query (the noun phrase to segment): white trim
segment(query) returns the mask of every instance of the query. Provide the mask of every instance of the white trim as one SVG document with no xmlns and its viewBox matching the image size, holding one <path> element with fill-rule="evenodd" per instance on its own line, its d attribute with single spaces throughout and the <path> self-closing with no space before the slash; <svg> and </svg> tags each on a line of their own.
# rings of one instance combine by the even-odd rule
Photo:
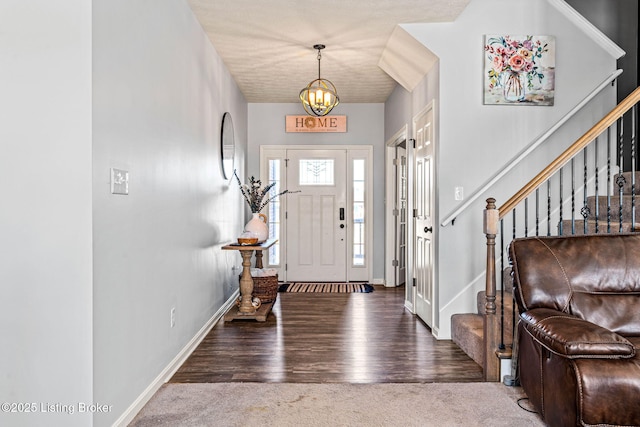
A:
<svg viewBox="0 0 640 427">
<path fill-rule="evenodd" d="M 438 327 L 437 326 L 433 326 L 432 328 L 431 326 L 432 335 L 435 338 L 439 340 L 442 339 L 438 336 L 440 335 L 440 331 Z M 444 338 L 447 339 L 451 339 L 449 338 Z"/>
<path fill-rule="evenodd" d="M 381 278 L 373 278 L 370 283 L 373 285 L 378 285 L 387 286 L 385 279 Z M 390 284 L 389 286 L 391 286 Z"/>
<path fill-rule="evenodd" d="M 353 225 L 353 163 L 356 159 L 365 161 L 365 258 L 365 262 L 364 266 L 354 266 L 353 261 L 354 257 L 353 253 L 354 245 L 352 232 L 347 235 L 348 254 L 347 277 L 348 281 L 366 280 L 372 283 L 373 265 L 374 261 L 373 256 L 374 249 L 373 240 L 374 239 L 373 232 L 374 214 L 373 203 L 374 194 L 373 187 L 374 168 L 373 159 L 373 146 L 369 145 L 365 145 L 358 149 L 352 149 L 347 151 L 347 203 L 349 207 L 347 216 L 350 225 Z M 364 277 L 361 275 L 364 270 Z"/>
<path fill-rule="evenodd" d="M 563 0 L 548 0 L 548 2 L 570 21 L 574 24 L 588 36 L 594 40 L 598 44 L 615 59 L 619 59 L 627 53 L 622 49 L 583 16 Z"/>
<path fill-rule="evenodd" d="M 281 190 L 287 188 L 286 176 L 286 150 L 272 150 L 265 154 L 263 150 L 263 145 L 260 148 L 260 160 L 259 168 L 260 178 L 263 183 L 269 183 L 269 160 L 281 160 L 280 178 Z M 286 274 L 282 260 L 282 255 L 286 250 L 286 242 L 281 238 L 277 243 L 280 251 L 281 259 L 279 264 L 272 264 L 269 254 L 270 250 L 267 250 L 264 256 L 265 267 L 274 268 L 278 269 L 278 274 L 281 280 L 286 280 Z M 284 213 L 286 209 L 286 197 L 280 200 L 281 204 L 280 216 L 279 220 L 281 233 L 286 235 L 286 223 Z"/>
<path fill-rule="evenodd" d="M 239 295 L 239 290 L 236 290 L 232 295 L 225 303 L 205 324 L 164 369 L 160 373 L 116 421 L 111 425 L 119 427 L 128 425 L 161 387 L 164 383 L 168 382 L 175 373 L 182 365 L 226 312 L 230 308 L 234 305 Z"/>
<path fill-rule="evenodd" d="M 385 145 L 388 147 L 394 147 L 400 144 L 407 139 L 408 131 L 408 124 L 405 124 L 401 129 L 394 134 L 391 138 L 387 140 Z"/>
<path fill-rule="evenodd" d="M 415 142 L 415 131 L 411 129 L 409 135 L 412 137 L 407 139 L 406 149 L 407 163 L 407 231 L 406 254 L 407 259 L 406 270 L 405 297 L 405 307 L 413 314 L 415 314 L 415 303 L 414 268 L 414 236 L 415 232 L 414 227 L 413 213 L 414 205 L 414 195 L 415 179 L 414 174 L 415 150 L 414 146 Z"/>
<path fill-rule="evenodd" d="M 410 302 L 412 301 L 405 300 L 404 306 L 410 313 L 415 314 L 413 306 L 414 305 Z"/>
</svg>

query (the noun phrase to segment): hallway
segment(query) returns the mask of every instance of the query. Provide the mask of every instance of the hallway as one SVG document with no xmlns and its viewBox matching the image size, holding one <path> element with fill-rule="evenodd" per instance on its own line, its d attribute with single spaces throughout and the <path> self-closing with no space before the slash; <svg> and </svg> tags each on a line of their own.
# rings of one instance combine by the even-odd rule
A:
<svg viewBox="0 0 640 427">
<path fill-rule="evenodd" d="M 344 294 L 280 293 L 273 310 L 266 322 L 238 321 L 217 324 L 169 382 L 176 383 L 241 382 L 336 383 L 415 383 L 438 382 L 482 382 L 482 369 L 450 341 L 437 341 L 426 326 L 403 307 L 405 289 L 376 286 L 374 292 Z"/>
</svg>

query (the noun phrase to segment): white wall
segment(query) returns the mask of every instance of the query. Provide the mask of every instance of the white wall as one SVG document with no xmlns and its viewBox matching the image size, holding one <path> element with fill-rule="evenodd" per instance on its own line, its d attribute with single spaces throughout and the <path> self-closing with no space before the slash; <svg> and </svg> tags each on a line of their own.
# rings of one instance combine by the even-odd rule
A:
<svg viewBox="0 0 640 427">
<path fill-rule="evenodd" d="M 93 0 L 93 118 L 94 140 L 93 166 L 94 248 L 94 399 L 114 405 L 113 413 L 96 416 L 95 425 L 109 425 L 122 414 L 237 289 L 237 273 L 231 269 L 241 263 L 238 253 L 219 249 L 240 234 L 244 221 L 244 203 L 234 182 L 223 180 L 220 165 L 219 135 L 222 116 L 226 110 L 232 113 L 237 144 L 236 161 L 240 174 L 244 172 L 247 132 L 247 104 L 185 1 L 157 0 L 152 3 L 123 0 Z M 125 169 L 130 173 L 130 192 L 128 196 L 110 194 L 109 177 L 110 168 Z M 176 326 L 170 328 L 170 309 L 176 308 Z"/>
<path fill-rule="evenodd" d="M 23 426 L 50 425 L 83 426 L 91 425 L 91 413 L 77 413 L 78 403 L 92 403 L 92 338 L 91 97 L 91 3 L 83 0 L 5 0 L 0 3 L 0 147 L 0 180 L 3 184 L 0 206 L 0 289 L 1 293 L 0 332 L 2 339 L 0 355 L 0 403 L 36 403 L 35 413 L 0 413 L 0 425 Z M 75 410 L 74 414 L 43 412 L 41 404 L 60 404 Z"/>
<path fill-rule="evenodd" d="M 412 94 L 399 85 L 396 86 L 385 103 L 385 113 L 384 122 L 385 126 L 384 131 L 385 132 L 384 137 L 385 142 L 391 138 L 406 125 L 410 131 L 411 129 L 412 105 Z"/>
<path fill-rule="evenodd" d="M 548 2 L 533 2 L 525 0 L 485 0 L 471 2 L 454 23 L 402 25 L 405 29 L 439 57 L 439 68 L 430 73 L 439 73 L 439 92 L 436 96 L 438 147 L 438 213 L 441 219 L 457 206 L 454 196 L 454 187 L 462 186 L 467 197 L 520 150 L 558 120 L 615 70 L 615 58 L 569 20 Z M 495 187 L 458 218 L 454 226 L 437 229 L 439 259 L 437 276 L 439 315 L 436 324 L 441 339 L 450 336 L 450 315 L 457 312 L 474 311 L 475 291 L 484 287 L 485 249 L 482 231 L 482 211 L 486 197 L 493 196 L 501 203 L 530 179 L 552 159 L 602 117 L 615 104 L 615 88 L 608 88 L 570 124 L 563 127 L 557 136 L 513 173 L 501 184 Z M 483 47 L 485 34 L 509 34 L 554 35 L 556 39 L 556 80 L 555 105 L 551 107 L 505 106 L 486 106 L 482 104 Z M 423 88 L 414 90 L 414 108 L 421 109 L 423 102 L 415 99 L 429 100 L 433 76 L 427 75 Z"/>
<path fill-rule="evenodd" d="M 249 105 L 248 156 L 248 175 L 259 176 L 260 145 L 373 145 L 373 169 L 381 173 L 374 172 L 374 191 L 373 198 L 374 220 L 373 228 L 374 238 L 373 268 L 372 273 L 374 279 L 384 279 L 384 171 L 384 104 L 341 104 L 332 111 L 331 115 L 347 115 L 347 133 L 285 133 L 285 115 L 305 115 L 301 104 L 295 103 L 290 104 L 253 103 Z"/>
</svg>

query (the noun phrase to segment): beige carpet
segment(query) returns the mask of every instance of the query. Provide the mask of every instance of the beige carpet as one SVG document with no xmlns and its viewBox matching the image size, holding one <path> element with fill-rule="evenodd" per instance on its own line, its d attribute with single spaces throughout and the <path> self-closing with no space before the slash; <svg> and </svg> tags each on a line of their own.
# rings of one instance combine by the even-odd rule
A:
<svg viewBox="0 0 640 427">
<path fill-rule="evenodd" d="M 509 427 L 544 426 L 536 414 L 528 412 L 518 406 L 517 399 L 523 396 L 520 388 L 507 387 L 499 383 L 358 384 L 211 383 L 205 384 L 165 384 L 129 425 L 138 427 L 149 426 L 303 426 L 307 427 L 316 426 L 474 426 Z M 528 402 L 523 402 L 523 406 L 528 407 Z"/>
</svg>

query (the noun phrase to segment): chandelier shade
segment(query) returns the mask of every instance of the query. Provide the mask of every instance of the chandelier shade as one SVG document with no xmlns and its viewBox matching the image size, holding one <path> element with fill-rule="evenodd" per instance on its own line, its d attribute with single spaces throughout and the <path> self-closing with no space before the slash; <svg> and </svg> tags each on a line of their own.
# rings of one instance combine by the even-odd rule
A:
<svg viewBox="0 0 640 427">
<path fill-rule="evenodd" d="M 318 78 L 312 81 L 304 88 L 300 92 L 299 96 L 301 100 L 303 107 L 308 114 L 314 116 L 323 116 L 328 114 L 333 108 L 339 104 L 339 97 L 334 84 L 326 79 L 322 79 L 320 72 L 321 51 L 326 45 L 318 44 L 313 47 L 318 50 Z"/>
</svg>

